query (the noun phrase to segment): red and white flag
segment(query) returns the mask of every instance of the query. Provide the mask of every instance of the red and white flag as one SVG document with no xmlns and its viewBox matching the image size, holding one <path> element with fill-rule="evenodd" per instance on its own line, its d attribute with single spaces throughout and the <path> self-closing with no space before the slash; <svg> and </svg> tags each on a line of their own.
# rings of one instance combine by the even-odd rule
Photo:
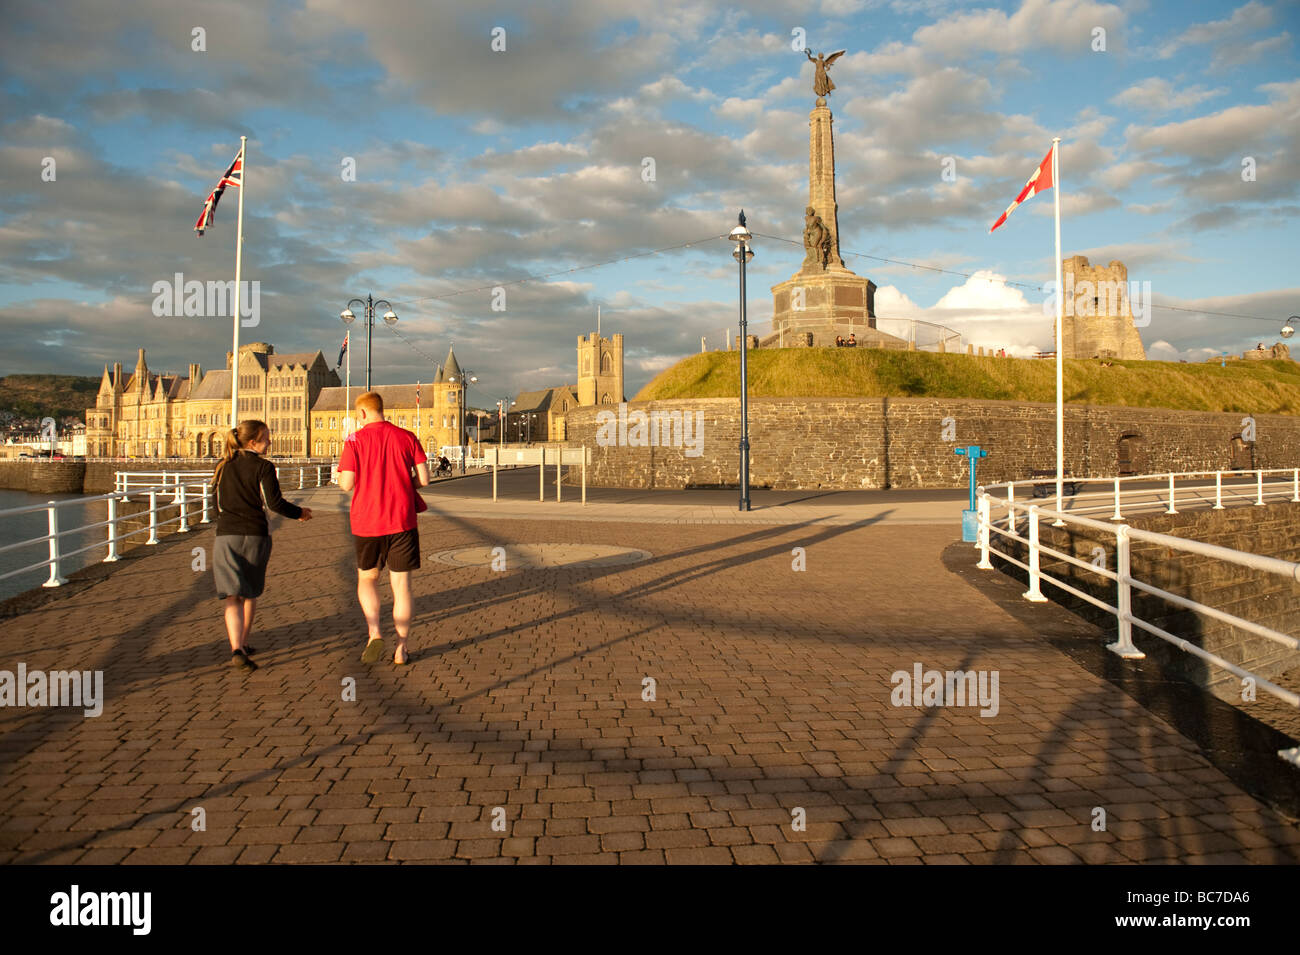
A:
<svg viewBox="0 0 1300 955">
<path fill-rule="evenodd" d="M 232 185 L 239 188 L 242 184 L 244 153 L 242 146 L 240 152 L 205 201 L 204 208 L 194 227 L 198 235 L 202 236 L 205 230 L 213 224 L 216 208 L 227 186 Z"/>
<path fill-rule="evenodd" d="M 990 229 L 990 233 L 1005 223 L 1009 215 L 1023 202 L 1041 192 L 1053 187 L 1053 151 L 1049 150 L 1048 154 L 1029 179 L 1025 187 L 1011 204 Z"/>
</svg>

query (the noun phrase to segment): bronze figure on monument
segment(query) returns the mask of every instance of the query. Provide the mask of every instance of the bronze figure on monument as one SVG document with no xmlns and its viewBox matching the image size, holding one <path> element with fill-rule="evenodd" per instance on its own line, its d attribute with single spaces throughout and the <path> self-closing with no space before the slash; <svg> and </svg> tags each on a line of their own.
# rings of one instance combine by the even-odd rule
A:
<svg viewBox="0 0 1300 955">
<path fill-rule="evenodd" d="M 803 268 L 816 267 L 824 271 L 828 264 L 831 248 L 831 234 L 812 206 L 807 206 L 805 214 L 805 221 L 803 236 L 806 253 Z"/>
<path fill-rule="evenodd" d="M 814 80 L 814 92 L 820 98 L 826 97 L 832 90 L 836 88 L 827 71 L 836 60 L 845 53 L 843 49 L 827 56 L 821 53 L 814 58 L 810 50 L 805 49 L 804 51 L 809 60 L 815 64 L 816 70 Z"/>
</svg>

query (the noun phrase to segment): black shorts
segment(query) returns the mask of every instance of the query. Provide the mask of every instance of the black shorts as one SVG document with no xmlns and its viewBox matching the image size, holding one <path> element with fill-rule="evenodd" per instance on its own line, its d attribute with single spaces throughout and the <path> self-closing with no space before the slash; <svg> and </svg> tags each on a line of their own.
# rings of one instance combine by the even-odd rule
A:
<svg viewBox="0 0 1300 955">
<path fill-rule="evenodd" d="M 394 572 L 405 572 L 420 568 L 419 540 L 417 528 L 406 531 L 374 537 L 353 536 L 358 570 L 387 569 Z"/>
</svg>

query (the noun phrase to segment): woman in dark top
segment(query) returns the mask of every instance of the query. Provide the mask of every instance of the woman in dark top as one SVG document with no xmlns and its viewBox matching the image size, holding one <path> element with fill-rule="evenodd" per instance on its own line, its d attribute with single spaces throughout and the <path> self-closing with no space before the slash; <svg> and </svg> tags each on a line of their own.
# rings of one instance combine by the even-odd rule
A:
<svg viewBox="0 0 1300 955">
<path fill-rule="evenodd" d="M 255 651 L 247 643 L 254 617 L 256 601 L 264 590 L 266 570 L 271 551 L 271 539 L 265 508 L 289 518 L 304 521 L 312 519 L 311 509 L 295 506 L 282 497 L 274 466 L 260 456 L 270 447 L 270 429 L 263 421 L 245 420 L 227 433 L 225 451 L 213 474 L 218 516 L 213 561 L 217 597 L 225 601 L 224 619 L 232 651 L 231 664 L 248 672 L 257 668 L 248 656 Z"/>
</svg>

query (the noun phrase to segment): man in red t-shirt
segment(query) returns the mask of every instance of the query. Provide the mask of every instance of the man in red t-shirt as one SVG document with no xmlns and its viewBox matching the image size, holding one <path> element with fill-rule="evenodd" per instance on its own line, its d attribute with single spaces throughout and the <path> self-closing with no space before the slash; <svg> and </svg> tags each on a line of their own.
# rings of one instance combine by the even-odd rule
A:
<svg viewBox="0 0 1300 955">
<path fill-rule="evenodd" d="M 402 666 L 408 662 L 406 646 L 412 612 L 410 572 L 420 566 L 417 511 L 424 509 L 415 487 L 428 485 L 430 478 L 424 452 L 416 435 L 385 420 L 381 395 L 369 391 L 358 398 L 355 404 L 360 428 L 346 439 L 338 467 L 340 488 L 352 494 L 350 521 L 358 567 L 358 597 L 368 626 L 368 641 L 362 656 L 363 662 L 374 663 L 383 657 L 384 647 L 380 627 L 381 604 L 377 584 L 379 573 L 387 565 L 394 597 L 393 616 L 397 637 L 394 662 Z"/>
</svg>

